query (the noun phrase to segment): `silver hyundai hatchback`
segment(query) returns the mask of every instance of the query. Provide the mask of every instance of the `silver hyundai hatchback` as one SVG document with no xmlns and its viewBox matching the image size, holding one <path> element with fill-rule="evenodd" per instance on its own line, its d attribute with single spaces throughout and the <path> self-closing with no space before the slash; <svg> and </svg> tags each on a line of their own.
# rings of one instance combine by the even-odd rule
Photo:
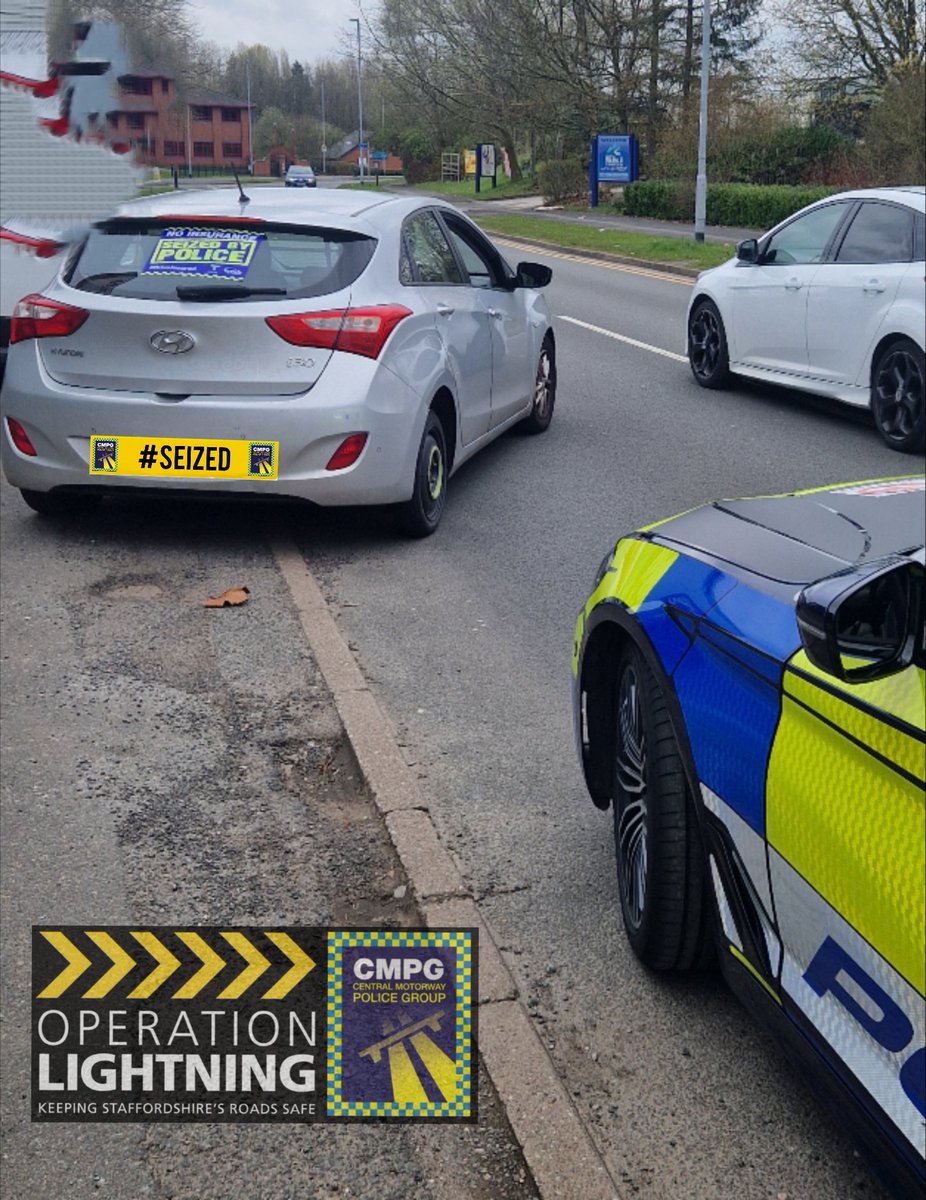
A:
<svg viewBox="0 0 926 1200">
<path fill-rule="evenodd" d="M 555 339 L 542 288 L 552 278 L 549 267 L 524 262 L 515 271 L 470 220 L 437 200 L 331 189 L 295 197 L 284 189 L 260 191 L 249 200 L 235 188 L 159 196 L 124 206 L 75 245 L 54 284 L 16 305 L 2 399 L 2 461 L 5 474 L 31 507 L 42 513 L 69 512 L 106 494 L 153 488 L 178 493 L 240 492 L 302 498 L 323 505 L 395 505 L 403 529 L 413 537 L 433 533 L 443 512 L 449 475 L 480 448 L 514 425 L 539 433 L 551 425 L 556 387 Z"/>
</svg>

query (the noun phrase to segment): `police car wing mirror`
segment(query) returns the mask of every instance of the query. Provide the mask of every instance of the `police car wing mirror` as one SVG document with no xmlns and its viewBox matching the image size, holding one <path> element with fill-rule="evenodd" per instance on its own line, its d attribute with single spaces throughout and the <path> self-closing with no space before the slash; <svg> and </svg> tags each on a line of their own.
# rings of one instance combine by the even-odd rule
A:
<svg viewBox="0 0 926 1200">
<path fill-rule="evenodd" d="M 516 287 L 536 289 L 543 288 L 551 282 L 552 276 L 552 268 L 533 262 L 520 262 L 517 267 L 515 282 Z"/>
<path fill-rule="evenodd" d="M 801 641 L 810 662 L 820 670 L 845 682 L 861 682 L 885 677 L 904 669 L 912 663 L 918 651 L 919 628 L 923 618 L 923 570 L 915 562 L 892 557 L 839 573 L 806 587 L 797 599 L 796 614 Z"/>
<path fill-rule="evenodd" d="M 757 263 L 759 258 L 758 242 L 756 238 L 751 238 L 740 241 L 737 245 L 735 254 L 738 261 L 746 263 Z"/>
</svg>

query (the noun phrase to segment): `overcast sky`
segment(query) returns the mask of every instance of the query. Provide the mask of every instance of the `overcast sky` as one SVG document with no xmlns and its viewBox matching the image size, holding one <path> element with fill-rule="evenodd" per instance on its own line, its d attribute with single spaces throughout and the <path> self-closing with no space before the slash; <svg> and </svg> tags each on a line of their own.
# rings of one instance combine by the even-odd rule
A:
<svg viewBox="0 0 926 1200">
<path fill-rule="evenodd" d="M 189 0 L 189 8 L 205 39 L 216 43 L 224 49 L 234 50 L 238 44 L 262 44 L 277 52 L 285 49 L 291 61 L 310 64 L 320 59 L 339 56 L 346 49 L 345 34 L 351 47 L 356 48 L 356 27 L 348 22 L 361 13 L 356 0 Z M 371 4 L 364 2 L 364 9 L 369 11 Z"/>
</svg>

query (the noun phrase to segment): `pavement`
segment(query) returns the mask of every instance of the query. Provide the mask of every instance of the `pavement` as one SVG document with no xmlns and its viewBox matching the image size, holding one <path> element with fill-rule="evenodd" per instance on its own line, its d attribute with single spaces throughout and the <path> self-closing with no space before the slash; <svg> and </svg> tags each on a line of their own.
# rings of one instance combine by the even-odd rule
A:
<svg viewBox="0 0 926 1200">
<path fill-rule="evenodd" d="M 383 818 L 395 851 L 426 925 L 433 928 L 476 928 L 479 932 L 478 1026 L 480 1058 L 504 1110 L 540 1197 L 591 1200 L 618 1200 L 618 1189 L 579 1117 L 568 1092 L 531 1021 L 503 955 L 451 853 L 440 842 L 417 774 L 403 758 L 394 729 L 380 708 L 303 557 L 290 542 L 273 543 L 273 555 L 293 598 L 308 647 L 330 694 L 370 796 Z"/>
</svg>

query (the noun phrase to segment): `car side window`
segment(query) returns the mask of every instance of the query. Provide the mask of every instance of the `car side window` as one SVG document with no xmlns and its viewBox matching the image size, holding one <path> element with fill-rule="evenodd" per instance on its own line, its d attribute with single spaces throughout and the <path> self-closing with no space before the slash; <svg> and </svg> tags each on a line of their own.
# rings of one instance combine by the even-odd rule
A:
<svg viewBox="0 0 926 1200">
<path fill-rule="evenodd" d="M 862 204 L 852 221 L 836 256 L 836 261 L 840 263 L 860 263 L 869 264 L 910 262 L 913 256 L 914 240 L 914 223 L 912 211 L 895 205 L 869 201 Z"/>
<path fill-rule="evenodd" d="M 847 210 L 846 203 L 837 203 L 822 207 L 797 218 L 776 233 L 765 245 L 761 259 L 763 265 L 781 265 L 804 264 L 822 262 L 828 243 Z"/>
<path fill-rule="evenodd" d="M 459 225 L 451 218 L 445 218 L 451 240 L 468 275 L 471 286 L 485 288 L 496 287 L 501 281 L 501 273 L 497 255 L 490 245 L 482 242 L 475 233 Z"/>
<path fill-rule="evenodd" d="M 921 262 L 926 261 L 926 216 L 922 213 L 916 213 L 914 221 L 915 233 L 915 239 L 913 259 L 914 262 Z"/>
<path fill-rule="evenodd" d="M 433 213 L 426 211 L 414 215 L 406 221 L 403 232 L 403 249 L 400 259 L 399 269 L 400 281 L 404 284 L 418 283 L 431 284 L 464 284 L 464 280 L 452 249 L 443 230 Z"/>
</svg>

